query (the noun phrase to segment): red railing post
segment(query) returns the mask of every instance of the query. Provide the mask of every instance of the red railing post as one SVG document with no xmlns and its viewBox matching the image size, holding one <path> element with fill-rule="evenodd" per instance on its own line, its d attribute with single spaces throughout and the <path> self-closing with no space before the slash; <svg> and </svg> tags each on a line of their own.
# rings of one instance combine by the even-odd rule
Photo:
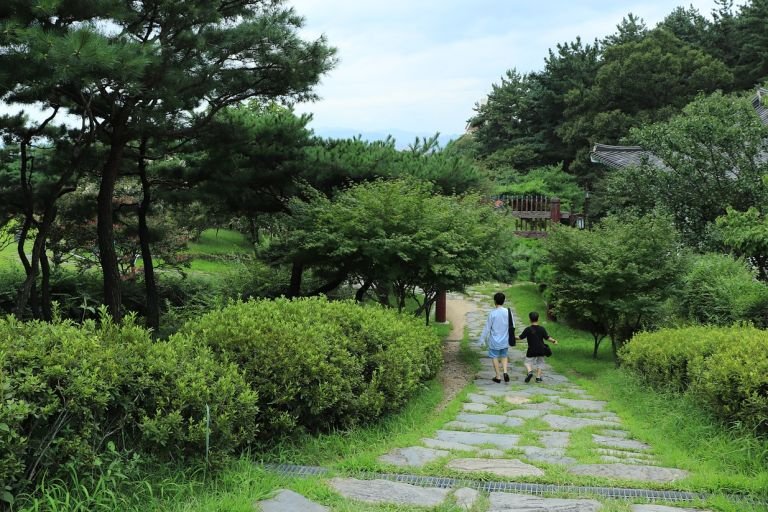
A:
<svg viewBox="0 0 768 512">
<path fill-rule="evenodd" d="M 553 225 L 559 224 L 561 219 L 560 204 L 560 198 L 552 198 L 550 206 L 550 219 Z"/>
<path fill-rule="evenodd" d="M 445 323 L 447 319 L 446 312 L 446 308 L 447 296 L 446 291 L 442 290 L 438 292 L 436 301 L 435 310 L 435 322 L 440 323 Z"/>
</svg>

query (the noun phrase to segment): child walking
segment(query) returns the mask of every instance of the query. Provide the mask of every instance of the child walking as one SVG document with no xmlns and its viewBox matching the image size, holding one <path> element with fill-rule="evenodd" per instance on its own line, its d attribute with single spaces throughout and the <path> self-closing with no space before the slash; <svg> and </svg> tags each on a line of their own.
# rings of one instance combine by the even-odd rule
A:
<svg viewBox="0 0 768 512">
<path fill-rule="evenodd" d="M 529 313 L 530 325 L 523 330 L 519 337 L 520 340 L 527 339 L 528 343 L 528 347 L 524 363 L 528 373 L 525 379 L 526 384 L 530 382 L 534 374 L 533 369 L 536 368 L 536 383 L 542 382 L 542 371 L 546 354 L 546 347 L 543 340 L 551 341 L 554 344 L 558 344 L 557 340 L 551 337 L 543 326 L 538 325 L 539 314 L 534 311 Z"/>
</svg>

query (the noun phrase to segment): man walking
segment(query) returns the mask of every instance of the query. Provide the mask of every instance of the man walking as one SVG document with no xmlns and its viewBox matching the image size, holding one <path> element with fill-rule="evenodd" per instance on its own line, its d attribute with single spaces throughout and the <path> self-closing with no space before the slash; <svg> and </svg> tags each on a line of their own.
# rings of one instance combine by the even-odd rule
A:
<svg viewBox="0 0 768 512">
<path fill-rule="evenodd" d="M 511 313 L 507 309 L 502 307 L 505 301 L 505 295 L 500 292 L 494 295 L 495 308 L 489 313 L 487 321 L 479 340 L 480 345 L 486 344 L 488 347 L 488 355 L 492 360 L 495 373 L 494 382 L 500 383 L 502 373 L 505 382 L 509 382 L 508 367 L 508 354 Z"/>
</svg>

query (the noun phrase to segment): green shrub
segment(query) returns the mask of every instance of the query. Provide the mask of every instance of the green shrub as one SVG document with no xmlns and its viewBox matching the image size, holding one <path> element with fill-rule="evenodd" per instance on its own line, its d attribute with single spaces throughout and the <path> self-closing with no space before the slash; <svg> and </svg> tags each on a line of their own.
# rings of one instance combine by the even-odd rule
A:
<svg viewBox="0 0 768 512">
<path fill-rule="evenodd" d="M 726 325 L 741 321 L 748 321 L 764 327 L 768 327 L 768 286 L 756 280 L 754 273 L 741 261 L 735 260 L 730 256 L 718 254 L 706 254 L 695 257 L 689 270 L 683 278 L 680 306 L 684 315 L 691 320 L 705 324 Z"/>
<path fill-rule="evenodd" d="M 729 422 L 738 423 L 761 432 L 768 433 L 768 331 L 747 327 L 734 327 L 727 329 L 717 329 L 720 340 L 717 352 L 711 357 L 693 362 L 691 372 L 694 377 L 691 383 L 691 392 L 706 402 L 718 416 Z"/>
<path fill-rule="evenodd" d="M 639 333 L 618 352 L 624 368 L 635 374 L 653 387 L 671 389 L 692 394 L 711 409 L 723 422 L 736 423 L 763 432 L 768 432 L 768 332 L 751 326 L 736 325 L 729 327 L 698 326 Z"/>
<path fill-rule="evenodd" d="M 374 306 L 364 308 L 352 302 L 331 302 L 323 298 L 291 300 L 286 299 L 239 302 L 189 323 L 178 335 L 209 346 L 225 361 L 234 362 L 241 368 L 259 396 L 259 423 L 264 426 L 260 436 L 262 440 L 285 434 L 297 427 L 313 430 L 324 430 L 334 427 L 348 427 L 377 417 L 402 405 L 423 380 L 433 377 L 441 364 L 440 343 L 433 332 L 416 319 Z"/>
<path fill-rule="evenodd" d="M 682 391 L 686 390 L 691 380 L 690 365 L 692 361 L 709 357 L 723 340 L 723 330 L 702 326 L 693 326 L 682 328 L 669 328 L 651 332 L 642 332 L 637 334 L 622 349 L 619 354 L 622 365 L 645 381 L 657 387 Z"/>
<path fill-rule="evenodd" d="M 146 330 L 138 326 L 129 317 L 120 327 L 104 320 L 100 326 L 90 321 L 79 327 L 69 323 L 20 322 L 10 317 L 0 320 L 0 432 L 0 480 L 14 492 L 45 477 L 60 477 L 66 468 L 89 468 L 110 442 L 120 451 L 137 451 L 168 459 L 182 459 L 191 455 L 206 454 L 206 404 L 211 410 L 210 444 L 214 458 L 248 444 L 256 434 L 257 398 L 237 367 L 219 362 L 208 348 L 180 340 L 154 343 Z"/>
</svg>

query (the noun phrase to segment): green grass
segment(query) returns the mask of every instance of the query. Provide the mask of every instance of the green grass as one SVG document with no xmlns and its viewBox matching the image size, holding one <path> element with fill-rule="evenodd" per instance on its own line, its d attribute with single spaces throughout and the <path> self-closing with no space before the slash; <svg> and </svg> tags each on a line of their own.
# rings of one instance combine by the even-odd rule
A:
<svg viewBox="0 0 768 512">
<path fill-rule="evenodd" d="M 204 477 L 200 469 L 154 468 L 136 481 L 126 483 L 121 493 L 102 492 L 91 499 L 85 489 L 75 488 L 44 494 L 54 505 L 22 510 L 105 510 L 189 512 L 198 511 L 251 511 L 254 503 L 282 488 L 292 489 L 337 511 L 360 511 L 364 512 L 425 510 L 405 507 L 365 505 L 344 500 L 332 491 L 321 478 L 288 478 L 266 472 L 252 462 L 286 462 L 327 467 L 336 475 L 358 476 L 361 472 L 404 471 L 379 462 L 377 458 L 393 448 L 420 445 L 420 439 L 431 435 L 446 422 L 454 419 L 474 385 L 470 384 L 442 412 L 434 413 L 444 394 L 438 382 L 431 382 L 400 412 L 371 425 L 315 436 L 304 435 L 283 442 L 269 451 L 236 460 L 213 476 Z M 765 508 L 728 501 L 722 494 L 738 493 L 765 497 L 768 486 L 768 446 L 741 432 L 724 430 L 691 401 L 679 396 L 658 394 L 643 386 L 615 367 L 609 347 L 602 347 L 598 361 L 592 360 L 592 339 L 589 334 L 552 322 L 542 321 L 550 333 L 561 341 L 549 363 L 587 390 L 594 398 L 608 401 L 608 409 L 618 413 L 634 438 L 651 444 L 660 464 L 691 470 L 692 477 L 678 483 L 651 485 L 635 483 L 643 487 L 713 492 L 712 498 L 696 505 L 720 512 L 757 512 Z M 560 484 L 628 486 L 626 482 L 570 475 L 563 466 L 545 465 L 545 477 L 524 480 Z M 517 284 L 506 290 L 519 313 L 535 310 L 545 311 L 535 285 Z M 438 460 L 423 468 L 407 468 L 406 473 L 498 480 L 490 474 L 467 475 L 445 468 L 445 460 Z M 593 457 L 592 428 L 573 433 L 569 453 L 585 461 Z M 462 358 L 471 364 L 477 364 L 477 355 L 470 349 L 466 334 L 462 343 Z M 527 436 L 526 432 L 544 427 L 539 420 L 527 420 L 524 426 L 509 430 Z M 629 504 L 623 502 L 605 502 L 604 512 L 629 512 Z M 458 509 L 450 503 L 432 510 L 442 512 L 453 512 Z M 494 411 L 515 408 L 510 404 L 499 402 Z M 437 334 L 445 333 L 444 326 L 432 325 Z M 533 401 L 541 401 L 545 397 L 533 396 Z M 82 503 L 79 509 L 72 503 Z"/>
<path fill-rule="evenodd" d="M 506 291 L 518 313 L 525 316 L 530 311 L 540 311 L 543 324 L 552 336 L 559 340 L 560 344 L 553 347 L 554 356 L 548 361 L 553 368 L 584 388 L 596 399 L 608 401 L 608 409 L 617 413 L 635 438 L 651 445 L 660 463 L 666 466 L 690 470 L 691 476 L 679 484 L 683 488 L 710 492 L 745 493 L 768 498 L 768 441 L 759 439 L 747 432 L 730 430 L 719 424 L 689 397 L 658 392 L 644 385 L 627 373 L 616 367 L 608 340 L 601 345 L 597 360 L 592 357 L 593 339 L 590 334 L 544 319 L 545 305 L 535 285 L 530 283 L 520 283 L 512 286 Z M 581 443 L 576 435 L 577 449 Z"/>
<path fill-rule="evenodd" d="M 249 254 L 253 254 L 253 246 L 243 234 L 236 231 L 221 229 L 208 229 L 203 231 L 197 240 L 188 244 L 188 254 L 193 255 L 218 255 Z"/>
</svg>

